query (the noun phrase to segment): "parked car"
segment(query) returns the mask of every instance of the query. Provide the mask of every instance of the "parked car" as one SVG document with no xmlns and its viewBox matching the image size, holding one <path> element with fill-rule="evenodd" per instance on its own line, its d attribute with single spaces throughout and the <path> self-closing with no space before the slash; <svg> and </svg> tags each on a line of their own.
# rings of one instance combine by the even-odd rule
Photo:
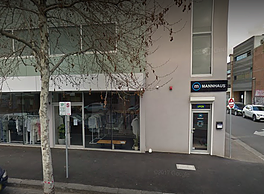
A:
<svg viewBox="0 0 264 194">
<path fill-rule="evenodd" d="M 252 118 L 253 121 L 257 121 L 264 120 L 264 106 L 262 105 L 246 105 L 243 109 L 243 115 L 244 119 L 246 117 Z"/>
<path fill-rule="evenodd" d="M 234 116 L 242 115 L 243 109 L 245 106 L 242 102 L 236 102 L 234 105 L 233 109 L 231 109 L 231 115 L 232 114 L 236 115 Z M 230 108 L 228 104 L 227 106 L 227 114 L 229 114 L 230 112 Z"/>
<path fill-rule="evenodd" d="M 1 191 L 6 187 L 8 180 L 8 176 L 6 171 L 0 167 L 0 191 Z"/>
</svg>

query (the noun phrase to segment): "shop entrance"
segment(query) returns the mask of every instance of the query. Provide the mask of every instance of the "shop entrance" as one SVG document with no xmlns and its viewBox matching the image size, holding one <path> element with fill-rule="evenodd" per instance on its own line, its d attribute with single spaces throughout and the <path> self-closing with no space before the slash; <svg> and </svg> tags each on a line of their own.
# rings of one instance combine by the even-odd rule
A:
<svg viewBox="0 0 264 194">
<path fill-rule="evenodd" d="M 210 109 L 208 110 L 202 109 L 204 110 L 195 110 L 194 107 L 196 106 L 193 106 L 191 122 L 192 123 L 191 130 L 191 152 L 193 153 L 197 152 L 204 153 L 209 153 L 210 147 L 210 138 L 211 132 L 210 134 L 211 128 L 211 113 Z M 208 108 L 210 108 L 210 105 L 208 105 Z M 204 107 L 205 109 L 205 105 L 203 105 Z"/>
<path fill-rule="evenodd" d="M 82 104 L 80 103 L 71 103 L 71 110 L 70 123 L 68 141 L 69 141 L 69 145 L 74 145 L 83 146 L 83 123 Z M 59 107 L 57 103 L 56 105 L 54 105 L 54 118 L 55 124 L 54 122 L 55 128 L 55 144 L 60 144 L 65 145 L 65 120 L 65 116 L 60 116 L 59 113 Z"/>
</svg>

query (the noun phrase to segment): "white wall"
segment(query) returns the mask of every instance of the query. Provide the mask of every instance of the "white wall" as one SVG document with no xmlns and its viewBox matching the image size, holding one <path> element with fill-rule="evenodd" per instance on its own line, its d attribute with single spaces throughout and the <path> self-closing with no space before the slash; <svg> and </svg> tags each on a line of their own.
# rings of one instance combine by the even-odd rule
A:
<svg viewBox="0 0 264 194">
<path fill-rule="evenodd" d="M 161 75 L 168 74 L 177 68 L 175 72 L 154 85 L 161 85 L 171 78 L 173 78 L 169 83 L 162 87 L 146 92 L 142 100 L 146 109 L 145 113 L 146 149 L 151 148 L 155 151 L 163 151 L 189 153 L 190 111 L 190 96 L 211 97 L 215 97 L 213 112 L 212 135 L 213 144 L 212 149 L 212 154 L 223 156 L 224 152 L 225 129 L 221 130 L 215 130 L 215 121 L 222 121 L 225 125 L 226 92 L 206 93 L 190 93 L 190 81 L 213 80 L 226 80 L 226 73 L 227 69 L 226 65 L 227 33 L 227 12 L 228 0 L 216 0 L 215 4 L 213 34 L 213 71 L 212 76 L 204 77 L 191 77 L 191 12 L 183 13 L 178 11 L 172 11 L 170 17 L 176 21 L 180 18 L 186 23 L 183 29 L 174 36 L 174 40 L 170 43 L 168 35 L 162 28 L 154 35 L 158 40 L 154 45 L 153 49 L 158 48 L 156 52 L 148 57 L 148 62 L 157 67 L 166 62 L 166 64 L 155 71 Z M 146 84 L 151 83 L 155 77 L 151 75 Z M 172 91 L 169 90 L 169 86 L 173 87 Z"/>
</svg>

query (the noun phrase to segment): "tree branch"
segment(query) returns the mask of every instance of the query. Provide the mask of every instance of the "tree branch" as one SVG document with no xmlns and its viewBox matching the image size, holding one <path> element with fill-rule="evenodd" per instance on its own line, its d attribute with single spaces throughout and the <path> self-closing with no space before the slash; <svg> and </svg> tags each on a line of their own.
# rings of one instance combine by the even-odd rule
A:
<svg viewBox="0 0 264 194">
<path fill-rule="evenodd" d="M 82 51 L 73 52 L 69 53 L 63 55 L 60 60 L 56 63 L 50 71 L 50 75 L 52 75 L 57 68 L 62 64 L 67 57 L 75 55 L 82 54 L 86 52 L 92 48 L 87 48 L 86 50 Z"/>
<path fill-rule="evenodd" d="M 8 33 L 8 32 L 2 29 L 0 29 L 0 34 L 3 34 L 1 35 L 8 37 L 6 38 L 10 38 L 18 41 L 24 44 L 30 48 L 36 53 L 38 54 L 40 52 L 35 48 L 37 47 L 35 47 L 30 43 L 23 39 L 19 38 L 19 37 L 12 34 L 13 33 Z"/>
</svg>

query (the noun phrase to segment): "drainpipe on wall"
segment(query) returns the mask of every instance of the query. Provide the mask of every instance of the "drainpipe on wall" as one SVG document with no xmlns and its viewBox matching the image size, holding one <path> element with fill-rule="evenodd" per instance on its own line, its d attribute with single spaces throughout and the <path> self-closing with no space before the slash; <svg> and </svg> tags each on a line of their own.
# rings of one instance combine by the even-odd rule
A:
<svg viewBox="0 0 264 194">
<path fill-rule="evenodd" d="M 256 86 L 256 79 L 254 76 L 252 79 L 252 95 L 253 93 L 252 98 L 252 104 L 255 104 L 255 100 Z"/>
<path fill-rule="evenodd" d="M 233 98 L 233 54 L 231 54 L 229 55 L 230 59 L 230 68 L 231 72 L 230 79 L 230 86 L 231 84 L 230 91 L 230 98 Z"/>
</svg>

